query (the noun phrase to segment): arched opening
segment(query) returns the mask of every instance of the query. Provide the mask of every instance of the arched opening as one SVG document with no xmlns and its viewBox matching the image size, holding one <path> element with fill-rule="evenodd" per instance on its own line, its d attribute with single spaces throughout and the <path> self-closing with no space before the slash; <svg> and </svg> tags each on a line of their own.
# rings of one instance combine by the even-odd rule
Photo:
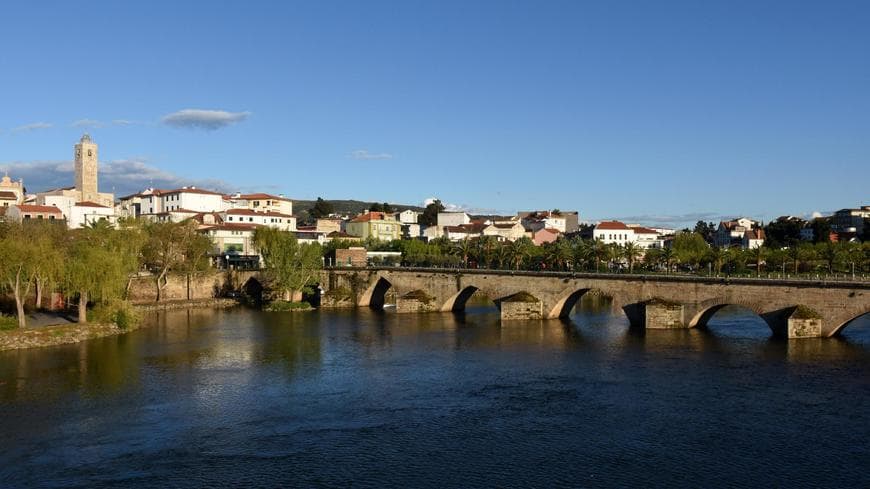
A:
<svg viewBox="0 0 870 489">
<path fill-rule="evenodd" d="M 739 338 L 769 338 L 774 330 L 759 313 L 745 306 L 737 304 L 715 304 L 701 311 L 690 321 L 689 326 L 710 331 L 723 336 Z"/>
<path fill-rule="evenodd" d="M 468 286 L 446 301 L 443 310 L 447 310 L 458 313 L 476 312 L 495 312 L 497 309 L 495 302 L 482 290 L 474 286 Z"/>
<path fill-rule="evenodd" d="M 394 291 L 391 283 L 382 277 L 380 277 L 372 290 L 371 297 L 369 301 L 369 307 L 373 309 L 382 310 L 388 304 L 390 299 L 392 299 L 392 303 L 395 304 L 395 291 Z"/>
<path fill-rule="evenodd" d="M 612 298 L 598 289 L 586 288 L 579 289 L 567 295 L 558 301 L 549 312 L 548 317 L 557 317 L 561 319 L 567 319 L 577 311 L 582 311 L 585 313 L 609 313 L 612 309 Z"/>
<path fill-rule="evenodd" d="M 242 288 L 242 291 L 245 297 L 251 302 L 258 305 L 262 304 L 264 287 L 256 278 L 250 277 L 245 283 Z"/>
<path fill-rule="evenodd" d="M 840 325 L 831 335 L 864 344 L 870 344 L 870 310 Z"/>
</svg>

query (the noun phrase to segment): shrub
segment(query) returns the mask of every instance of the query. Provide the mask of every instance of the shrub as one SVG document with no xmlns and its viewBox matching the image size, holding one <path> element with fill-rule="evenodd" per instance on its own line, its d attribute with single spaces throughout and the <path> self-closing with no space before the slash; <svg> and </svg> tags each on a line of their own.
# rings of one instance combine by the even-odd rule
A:
<svg viewBox="0 0 870 489">
<path fill-rule="evenodd" d="M 307 310 L 312 309 L 311 305 L 306 302 L 278 301 L 274 301 L 263 309 L 270 312 L 281 312 L 292 311 Z"/>
<path fill-rule="evenodd" d="M 114 301 L 109 303 L 99 305 L 95 307 L 92 314 L 95 320 L 102 323 L 109 323 L 114 324 L 120 329 L 127 329 L 137 324 L 140 319 L 138 314 L 129 302 L 123 301 Z"/>
<path fill-rule="evenodd" d="M 0 330 L 13 330 L 18 329 L 18 322 L 16 316 L 9 316 L 0 314 Z"/>
</svg>

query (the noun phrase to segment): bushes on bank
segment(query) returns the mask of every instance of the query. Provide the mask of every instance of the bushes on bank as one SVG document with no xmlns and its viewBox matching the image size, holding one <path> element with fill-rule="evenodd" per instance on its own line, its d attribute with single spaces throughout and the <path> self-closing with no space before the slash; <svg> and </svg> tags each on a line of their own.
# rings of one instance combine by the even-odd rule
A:
<svg viewBox="0 0 870 489">
<path fill-rule="evenodd" d="M 0 331 L 11 330 L 18 329 L 18 319 L 14 316 L 9 316 L 0 314 Z"/>
<path fill-rule="evenodd" d="M 265 311 L 274 312 L 300 311 L 313 309 L 309 303 L 305 302 L 281 301 L 272 302 L 264 308 Z"/>
<path fill-rule="evenodd" d="M 136 325 L 140 321 L 140 316 L 130 303 L 126 301 L 114 301 L 97 305 L 94 309 L 92 313 L 97 322 L 110 324 L 114 324 L 120 329 L 127 329 Z"/>
</svg>

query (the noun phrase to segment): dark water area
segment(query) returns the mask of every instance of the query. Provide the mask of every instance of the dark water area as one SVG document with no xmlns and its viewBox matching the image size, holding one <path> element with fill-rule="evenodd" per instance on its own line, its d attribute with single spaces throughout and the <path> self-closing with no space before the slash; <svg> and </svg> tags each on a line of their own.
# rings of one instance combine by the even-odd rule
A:
<svg viewBox="0 0 870 489">
<path fill-rule="evenodd" d="M 522 487 L 870 487 L 870 321 L 864 318 L 847 328 L 840 339 L 776 340 L 758 317 L 741 310 L 722 309 L 705 330 L 635 331 L 623 316 L 604 305 L 585 302 L 569 321 L 524 321 L 501 324 L 494 308 L 473 306 L 464 314 L 399 315 L 369 310 L 303 313 L 263 313 L 246 309 L 170 311 L 149 318 L 155 325 L 126 335 L 56 348 L 0 353 L 0 487 Z"/>
</svg>

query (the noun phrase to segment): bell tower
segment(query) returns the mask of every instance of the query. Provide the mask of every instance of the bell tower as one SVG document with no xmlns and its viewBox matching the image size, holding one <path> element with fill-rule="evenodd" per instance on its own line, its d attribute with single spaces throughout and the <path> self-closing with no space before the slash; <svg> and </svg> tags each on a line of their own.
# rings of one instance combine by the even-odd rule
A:
<svg viewBox="0 0 870 489">
<path fill-rule="evenodd" d="M 80 201 L 90 201 L 97 202 L 99 198 L 98 191 L 98 159 L 97 154 L 98 148 L 97 144 L 93 142 L 87 133 L 81 137 L 80 142 L 75 145 L 75 189 L 79 194 Z"/>
</svg>

